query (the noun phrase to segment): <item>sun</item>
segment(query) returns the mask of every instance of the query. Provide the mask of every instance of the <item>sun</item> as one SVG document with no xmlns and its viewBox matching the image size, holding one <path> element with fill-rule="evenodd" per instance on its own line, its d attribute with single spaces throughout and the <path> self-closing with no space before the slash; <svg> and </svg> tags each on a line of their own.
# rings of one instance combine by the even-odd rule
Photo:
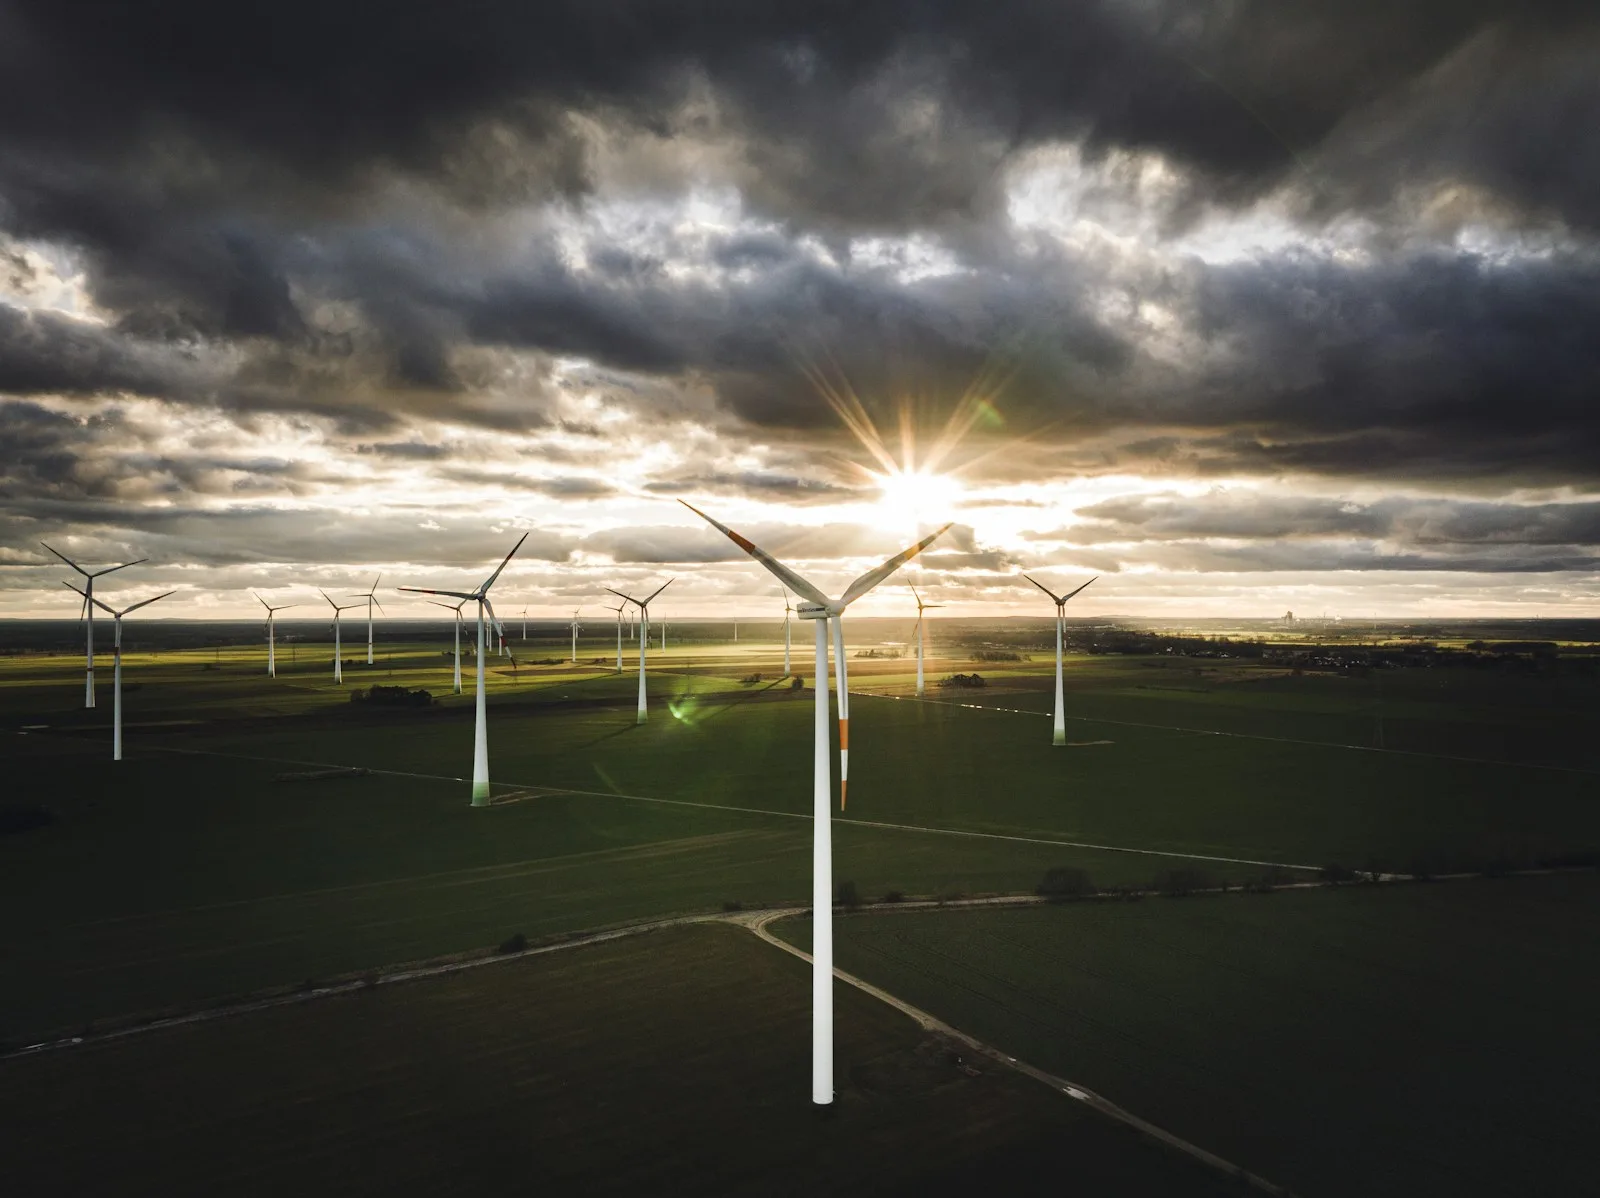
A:
<svg viewBox="0 0 1600 1198">
<path fill-rule="evenodd" d="M 922 526 L 942 522 L 952 517 L 963 493 L 961 483 L 950 475 L 921 471 L 871 472 L 879 490 L 878 508 L 898 531 L 914 531 Z"/>
</svg>

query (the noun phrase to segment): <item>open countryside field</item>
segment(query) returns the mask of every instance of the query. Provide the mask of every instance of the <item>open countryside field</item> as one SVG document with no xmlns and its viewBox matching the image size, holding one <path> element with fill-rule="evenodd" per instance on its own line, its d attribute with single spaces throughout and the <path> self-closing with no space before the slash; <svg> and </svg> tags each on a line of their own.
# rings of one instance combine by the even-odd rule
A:
<svg viewBox="0 0 1600 1198">
<path fill-rule="evenodd" d="M 165 1194 L 425 1194 L 504 1189 L 578 1193 L 947 1194 L 1018 1190 L 1070 1163 L 1074 1183 L 1086 1192 L 1128 1195 L 1223 1195 L 1238 1191 L 1194 1164 L 1025 1079 L 991 1067 L 969 1074 L 904 1016 L 848 987 L 837 986 L 839 1079 L 836 1118 L 818 1119 L 805 1100 L 809 993 L 803 964 L 731 926 L 674 929 L 419 981 L 41 1056 L 0 1061 L 0 1117 L 11 1133 L 6 1173 L 17 1194 L 120 1192 L 134 1178 L 140 1191 Z"/>
<path fill-rule="evenodd" d="M 307 644 L 269 681 L 260 648 L 162 650 L 152 662 L 128 661 L 129 759 L 115 767 L 106 754 L 107 694 L 93 712 L 80 708 L 81 658 L 28 656 L 0 660 L 0 701 L 11 720 L 77 730 L 75 735 L 6 735 L 1 753 L 15 793 L 37 800 L 58 818 L 50 826 L 0 839 L 7 975 L 21 979 L 0 999 L 0 1038 L 14 1040 L 88 1020 L 490 945 L 518 931 L 534 938 L 672 913 L 808 900 L 811 697 L 779 688 L 780 646 L 689 644 L 652 657 L 650 724 L 634 726 L 635 676 L 557 664 L 491 671 L 491 760 L 499 794 L 519 800 L 478 812 L 464 802 L 471 733 L 469 699 L 446 695 L 431 709 L 378 709 L 350 703 L 349 693 L 367 680 L 448 691 L 448 668 L 435 643 L 380 645 L 377 665 L 353 664 L 341 689 Z M 852 801 L 836 827 L 837 874 L 865 895 L 1029 892 L 1051 866 L 1081 867 L 1100 885 L 1146 885 L 1159 870 L 1197 863 L 1221 881 L 1260 876 L 1268 862 L 1409 870 L 1585 851 L 1600 843 L 1600 813 L 1588 775 L 1117 725 L 1083 726 L 1094 745 L 1054 750 L 1041 718 L 872 697 L 904 663 L 869 661 L 854 671 Z M 1070 699 L 1075 713 L 1137 686 L 1144 664 L 1090 658 Z M 337 763 L 391 773 L 278 783 L 298 762 Z M 1013 669 L 1018 694 L 1045 681 Z M 1327 683 L 1298 677 L 1309 703 Z M 554 649 L 536 646 L 523 660 L 551 659 Z"/>
<path fill-rule="evenodd" d="M 1590 873 L 1329 890 L 1073 904 L 1023 909 L 909 912 L 848 918 L 835 925 L 839 966 L 1028 1062 L 1074 1080 L 1157 1123 L 1303 1195 L 1480 1195 L 1580 1193 L 1592 1187 L 1592 1137 L 1600 1112 L 1586 1064 L 1600 1051 L 1591 1002 L 1600 971 L 1594 928 L 1600 916 L 1600 881 Z M 771 930 L 806 947 L 810 923 L 784 919 Z"/>
</svg>

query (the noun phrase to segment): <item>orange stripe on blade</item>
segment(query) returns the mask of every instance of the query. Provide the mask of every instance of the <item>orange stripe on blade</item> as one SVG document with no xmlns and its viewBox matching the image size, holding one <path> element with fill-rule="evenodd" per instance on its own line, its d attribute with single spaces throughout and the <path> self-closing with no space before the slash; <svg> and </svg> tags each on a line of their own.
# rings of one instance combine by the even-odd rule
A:
<svg viewBox="0 0 1600 1198">
<path fill-rule="evenodd" d="M 848 751 L 848 729 L 849 723 L 848 718 L 843 718 L 839 720 L 839 727 L 840 747 L 841 751 Z"/>
</svg>

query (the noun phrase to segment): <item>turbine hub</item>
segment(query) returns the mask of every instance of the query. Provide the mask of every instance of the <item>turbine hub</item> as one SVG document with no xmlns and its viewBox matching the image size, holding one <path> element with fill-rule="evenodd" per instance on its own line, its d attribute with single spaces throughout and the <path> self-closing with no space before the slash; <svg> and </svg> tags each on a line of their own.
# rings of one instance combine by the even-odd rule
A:
<svg viewBox="0 0 1600 1198">
<path fill-rule="evenodd" d="M 799 619 L 806 620 L 826 619 L 831 614 L 827 607 L 808 602 L 801 602 L 795 610 Z"/>
</svg>

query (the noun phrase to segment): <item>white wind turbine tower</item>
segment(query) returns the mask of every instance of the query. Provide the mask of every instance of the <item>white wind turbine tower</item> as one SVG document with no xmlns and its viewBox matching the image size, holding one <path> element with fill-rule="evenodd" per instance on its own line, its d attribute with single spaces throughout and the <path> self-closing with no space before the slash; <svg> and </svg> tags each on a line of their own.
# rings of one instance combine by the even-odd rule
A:
<svg viewBox="0 0 1600 1198">
<path fill-rule="evenodd" d="M 375 593 L 378 582 L 382 578 L 379 573 L 368 592 L 355 595 L 350 597 L 366 600 L 368 623 L 367 661 L 368 666 L 374 664 L 374 635 L 373 608 L 375 604 L 379 612 L 383 610 L 380 603 L 376 602 Z"/>
<path fill-rule="evenodd" d="M 529 535 L 526 531 L 513 548 L 485 581 L 473 592 L 457 592 L 425 588 L 403 587 L 398 589 L 406 592 L 442 595 L 477 603 L 476 711 L 474 745 L 474 764 L 471 797 L 472 806 L 488 806 L 490 798 L 488 768 L 485 681 L 485 617 L 496 620 L 487 593 Z"/>
<path fill-rule="evenodd" d="M 171 595 L 172 591 L 141 601 L 119 611 L 92 597 L 87 590 L 81 590 L 69 583 L 63 584 L 83 596 L 86 604 L 99 607 L 114 618 L 114 653 L 113 738 L 113 760 L 122 761 L 122 738 L 121 645 L 122 620 L 127 614 Z"/>
<path fill-rule="evenodd" d="M 333 627 L 335 634 L 334 671 L 334 680 L 336 684 L 342 684 L 342 649 L 341 616 L 343 610 L 354 610 L 360 608 L 360 604 L 339 605 L 327 595 L 325 591 L 318 590 L 334 610 L 334 620 Z"/>
<path fill-rule="evenodd" d="M 84 598 L 81 616 L 86 621 L 86 675 L 85 708 L 96 707 L 94 685 L 94 640 L 93 583 L 95 578 L 144 562 L 149 559 L 141 559 L 93 572 L 86 571 L 77 563 L 55 550 L 46 543 L 39 542 L 50 552 L 85 578 L 85 589 L 79 592 Z"/>
<path fill-rule="evenodd" d="M 578 634 L 580 629 L 579 616 L 581 612 L 581 607 L 574 610 L 571 622 L 571 664 L 576 664 L 576 646 Z"/>
<path fill-rule="evenodd" d="M 838 600 L 829 599 L 819 589 L 737 533 L 685 502 L 688 507 L 730 538 L 802 599 L 797 616 L 815 621 L 815 685 L 813 821 L 813 839 L 812 1102 L 825 1106 L 833 1102 L 833 944 L 832 929 L 831 788 L 828 724 L 828 624 L 832 629 L 840 707 L 841 809 L 845 798 L 848 736 L 847 675 L 841 616 L 848 605 L 874 588 L 952 526 L 948 524 L 852 582 Z"/>
<path fill-rule="evenodd" d="M 785 613 L 783 626 L 784 638 L 784 674 L 786 678 L 792 675 L 790 654 L 791 650 L 791 614 L 794 610 L 789 600 L 789 593 L 787 588 L 780 586 L 785 606 Z"/>
<path fill-rule="evenodd" d="M 911 588 L 917 604 L 918 614 L 916 629 L 917 640 L 916 651 L 917 676 L 916 695 L 920 698 L 925 696 L 924 664 L 925 652 L 924 611 L 942 607 L 944 605 L 932 605 L 923 603 L 913 584 Z"/>
<path fill-rule="evenodd" d="M 1064 606 L 1069 600 L 1097 579 L 1097 575 L 1073 591 L 1059 597 L 1032 578 L 1024 574 L 1024 578 L 1048 595 L 1056 605 L 1056 664 L 1053 745 L 1063 747 L 1066 743 L 1064 716 L 1063 652 Z"/>
<path fill-rule="evenodd" d="M 267 664 L 267 675 L 275 678 L 275 615 L 277 611 L 288 610 L 299 605 L 282 605 L 276 606 L 270 605 L 252 592 L 268 613 L 266 622 L 268 655 Z"/>
<path fill-rule="evenodd" d="M 460 639 L 462 620 L 462 610 L 465 600 L 453 605 L 434 600 L 430 600 L 433 604 L 454 612 L 454 674 L 453 679 L 454 693 L 459 694 L 463 691 L 461 672 L 461 646 Z"/>
<path fill-rule="evenodd" d="M 608 587 L 606 590 L 629 603 L 635 604 L 639 609 L 638 639 L 639 649 L 639 675 L 638 702 L 636 724 L 647 722 L 646 662 L 648 647 L 649 624 L 648 619 L 648 604 L 674 580 L 670 579 L 642 601 Z"/>
<path fill-rule="evenodd" d="M 522 640 L 526 643 L 527 637 L 527 606 L 526 603 L 521 613 L 522 625 Z"/>
</svg>

